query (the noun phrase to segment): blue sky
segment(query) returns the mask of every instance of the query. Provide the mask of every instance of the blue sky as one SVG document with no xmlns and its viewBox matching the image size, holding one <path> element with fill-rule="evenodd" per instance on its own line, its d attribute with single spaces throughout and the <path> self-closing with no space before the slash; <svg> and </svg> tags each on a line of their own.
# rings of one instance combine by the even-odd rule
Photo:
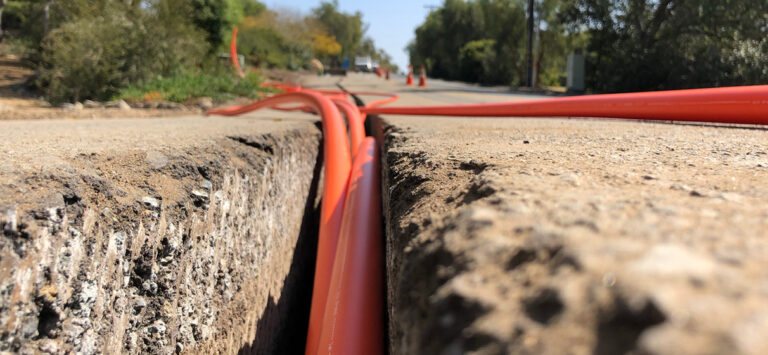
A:
<svg viewBox="0 0 768 355">
<path fill-rule="evenodd" d="M 385 1 L 377 0 L 339 0 L 339 7 L 344 12 L 353 13 L 359 10 L 363 15 L 363 21 L 369 25 L 366 35 L 372 37 L 377 47 L 383 49 L 393 57 L 395 63 L 402 69 L 408 65 L 408 57 L 404 48 L 414 37 L 414 29 L 423 22 L 429 12 L 425 5 L 441 5 L 444 0 L 389 0 Z M 321 0 L 265 0 L 265 4 L 270 8 L 288 8 L 298 10 L 305 14 L 309 13 L 312 8 L 317 7 Z"/>
</svg>

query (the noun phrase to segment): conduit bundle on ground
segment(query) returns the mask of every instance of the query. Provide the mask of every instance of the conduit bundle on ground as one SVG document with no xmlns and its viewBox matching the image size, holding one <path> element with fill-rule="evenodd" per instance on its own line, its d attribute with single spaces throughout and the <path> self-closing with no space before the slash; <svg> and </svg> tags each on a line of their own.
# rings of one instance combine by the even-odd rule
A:
<svg viewBox="0 0 768 355">
<path fill-rule="evenodd" d="M 324 156 L 325 182 L 322 195 L 321 218 L 313 293 L 305 354 L 375 354 L 384 352 L 383 307 L 383 245 L 381 233 L 381 204 L 379 176 L 379 144 L 371 137 L 366 137 L 363 126 L 367 114 L 518 117 L 592 117 L 768 125 L 768 86 L 755 86 L 570 97 L 503 103 L 414 107 L 381 107 L 396 100 L 396 95 L 371 92 L 348 93 L 343 91 L 306 89 L 294 84 L 268 84 L 285 92 L 247 105 L 211 110 L 208 114 L 234 116 L 264 108 L 313 112 L 321 115 L 324 140 Z M 349 101 L 350 94 L 386 96 L 363 107 L 356 106 Z"/>
</svg>

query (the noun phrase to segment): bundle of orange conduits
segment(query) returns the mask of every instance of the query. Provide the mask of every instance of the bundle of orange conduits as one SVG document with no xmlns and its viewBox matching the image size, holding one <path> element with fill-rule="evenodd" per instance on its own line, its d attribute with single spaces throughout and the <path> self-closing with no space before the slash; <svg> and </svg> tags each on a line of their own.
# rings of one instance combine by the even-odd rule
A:
<svg viewBox="0 0 768 355">
<path fill-rule="evenodd" d="M 397 95 L 368 92 L 351 93 L 329 90 L 313 90 L 290 84 L 267 84 L 286 92 L 246 105 L 213 110 L 207 114 L 234 116 L 264 108 L 313 112 L 321 115 L 324 140 L 325 183 L 322 195 L 321 218 L 313 294 L 305 354 L 379 354 L 383 352 L 383 244 L 381 234 L 381 214 L 378 143 L 371 137 L 366 137 L 363 124 L 367 114 L 392 114 L 415 115 L 519 117 L 591 117 L 751 124 L 768 125 L 768 86 L 756 86 L 583 96 L 546 99 L 521 102 L 419 107 L 379 107 L 397 99 Z M 386 96 L 361 108 L 349 102 L 349 94 Z M 342 114 L 346 117 L 350 132 L 348 138 Z M 236 53 L 233 36 L 233 58 Z M 286 108 L 284 104 L 300 104 Z"/>
<path fill-rule="evenodd" d="M 311 90 L 288 84 L 268 84 L 285 92 L 250 104 L 209 111 L 208 114 L 233 116 L 264 108 L 315 112 L 321 115 L 324 138 L 325 183 L 323 190 L 318 248 L 309 327 L 305 354 L 329 353 L 334 354 L 375 354 L 383 352 L 383 248 L 381 234 L 379 159 L 377 142 L 371 137 L 366 137 L 363 124 L 365 117 L 357 106 L 349 102 L 349 93 L 327 90 Z M 363 93 L 367 95 L 383 95 L 389 98 L 374 102 L 370 107 L 396 100 L 395 95 Z M 341 114 L 346 118 L 349 128 L 349 140 Z M 299 104 L 287 108 L 284 104 Z"/>
</svg>

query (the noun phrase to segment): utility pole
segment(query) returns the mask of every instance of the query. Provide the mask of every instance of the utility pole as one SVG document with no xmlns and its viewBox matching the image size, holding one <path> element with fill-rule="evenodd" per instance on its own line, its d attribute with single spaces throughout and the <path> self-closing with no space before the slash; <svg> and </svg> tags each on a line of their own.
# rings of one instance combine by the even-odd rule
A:
<svg viewBox="0 0 768 355">
<path fill-rule="evenodd" d="M 48 34 L 49 30 L 50 22 L 50 9 L 51 5 L 53 2 L 53 0 L 49 0 L 44 3 L 43 12 L 44 12 L 43 19 L 43 34 L 44 36 Z"/>
<path fill-rule="evenodd" d="M 534 27 L 534 0 L 529 0 L 528 5 L 528 44 L 527 48 L 528 52 L 527 85 L 527 87 L 533 88 L 533 37 Z"/>
</svg>

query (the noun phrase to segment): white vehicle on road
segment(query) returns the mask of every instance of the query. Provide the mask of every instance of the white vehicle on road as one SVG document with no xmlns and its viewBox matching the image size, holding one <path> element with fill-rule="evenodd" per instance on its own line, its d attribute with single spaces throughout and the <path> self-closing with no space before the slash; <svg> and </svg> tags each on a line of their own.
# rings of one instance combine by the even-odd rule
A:
<svg viewBox="0 0 768 355">
<path fill-rule="evenodd" d="M 355 60 L 355 69 L 358 71 L 367 72 L 371 72 L 374 70 L 377 63 L 374 62 L 371 57 L 356 57 Z"/>
</svg>

